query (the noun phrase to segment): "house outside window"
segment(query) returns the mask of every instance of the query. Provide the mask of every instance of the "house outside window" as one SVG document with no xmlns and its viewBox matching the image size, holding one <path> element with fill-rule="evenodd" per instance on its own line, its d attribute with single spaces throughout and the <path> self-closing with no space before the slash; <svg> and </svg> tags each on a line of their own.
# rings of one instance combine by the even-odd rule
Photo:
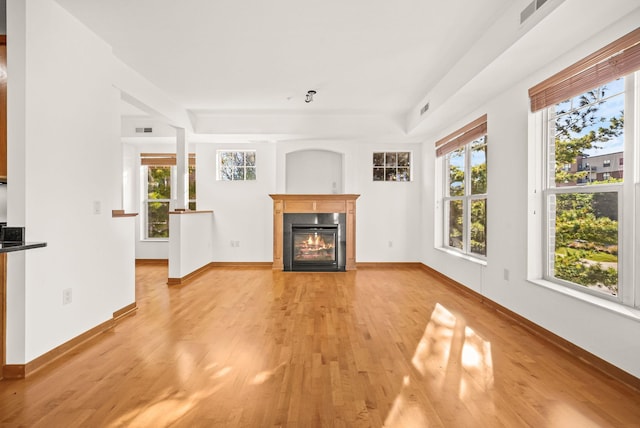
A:
<svg viewBox="0 0 640 428">
<path fill-rule="evenodd" d="M 217 179 L 220 181 L 251 181 L 256 180 L 256 154 L 255 150 L 234 151 L 220 150 L 217 153 Z"/>
<path fill-rule="evenodd" d="M 541 127 L 539 150 L 542 194 L 541 205 L 544 215 L 540 224 L 542 228 L 542 279 L 584 292 L 633 306 L 635 302 L 637 274 L 632 267 L 639 259 L 633 255 L 633 246 L 639 237 L 634 224 L 634 210 L 638 210 L 633 174 L 624 174 L 623 167 L 630 173 L 636 166 L 630 160 L 624 167 L 622 158 L 635 159 L 634 153 L 639 149 L 638 136 L 626 131 L 635 127 L 633 114 L 635 83 L 639 77 L 640 60 L 624 62 L 626 57 L 611 59 L 625 54 L 627 47 L 613 43 L 602 49 L 612 50 L 597 56 L 608 59 L 595 65 L 586 60 L 579 62 L 530 89 L 531 105 Z M 564 164 L 587 158 L 591 161 L 577 171 L 565 172 Z M 595 70 L 598 78 L 581 81 L 577 74 L 586 75 Z M 620 166 L 614 170 L 610 168 L 614 161 Z M 608 171 L 598 171 L 599 164 Z M 640 51 L 640 45 L 635 45 L 635 50 Z"/>
<path fill-rule="evenodd" d="M 141 171 L 143 179 L 143 191 L 142 210 L 144 214 L 142 227 L 143 231 L 142 238 L 148 240 L 169 239 L 169 212 L 175 208 L 176 198 L 176 158 L 174 154 L 156 154 L 142 153 L 141 158 Z M 189 210 L 196 210 L 196 204 L 195 155 L 191 154 L 189 160 L 189 183 L 189 199 L 188 206 Z"/>
<path fill-rule="evenodd" d="M 373 181 L 384 181 L 407 182 L 411 181 L 411 152 L 373 152 Z"/>
<path fill-rule="evenodd" d="M 484 259 L 487 254 L 487 225 L 486 220 L 487 198 L 487 120 L 485 115 L 436 143 L 438 159 L 443 163 L 443 185 L 442 193 L 443 223 L 443 247 L 477 258 Z"/>
</svg>

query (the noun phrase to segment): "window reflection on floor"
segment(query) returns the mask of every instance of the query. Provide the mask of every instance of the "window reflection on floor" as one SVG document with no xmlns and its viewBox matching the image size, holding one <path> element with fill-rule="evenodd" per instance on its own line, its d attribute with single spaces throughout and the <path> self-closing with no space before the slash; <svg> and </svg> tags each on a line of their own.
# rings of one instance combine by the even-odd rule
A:
<svg viewBox="0 0 640 428">
<path fill-rule="evenodd" d="M 494 377 L 490 342 L 486 341 L 472 329 L 462 317 L 455 315 L 440 304 L 436 304 L 422 337 L 416 348 L 411 362 L 416 370 L 403 378 L 402 390 L 396 399 L 384 425 L 388 427 L 427 427 L 437 419 L 436 425 L 441 425 L 443 421 L 438 415 L 435 408 L 426 408 L 417 404 L 430 401 L 416 400 L 416 394 L 437 394 L 443 400 L 465 401 L 465 405 L 473 405 L 474 397 L 480 394 L 484 395 L 493 388 Z"/>
</svg>

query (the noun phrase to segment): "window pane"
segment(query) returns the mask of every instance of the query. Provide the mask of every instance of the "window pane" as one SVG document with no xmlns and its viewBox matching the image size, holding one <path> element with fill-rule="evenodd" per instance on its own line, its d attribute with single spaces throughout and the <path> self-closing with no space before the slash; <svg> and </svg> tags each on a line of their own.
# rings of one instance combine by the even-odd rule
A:
<svg viewBox="0 0 640 428">
<path fill-rule="evenodd" d="M 551 195 L 550 208 L 555 200 L 555 213 L 551 212 L 555 223 L 555 230 L 551 231 L 554 244 L 555 255 L 551 272 L 554 277 L 561 279 L 612 295 L 617 295 L 618 287 L 618 192 L 599 192 L 597 193 L 575 193 Z"/>
<path fill-rule="evenodd" d="M 385 155 L 386 154 L 377 152 L 378 153 L 373 153 L 373 165 L 376 166 L 384 166 Z"/>
<path fill-rule="evenodd" d="M 193 202 L 189 202 L 188 205 L 188 209 L 194 211 L 196 210 L 196 203 L 194 200 Z"/>
<path fill-rule="evenodd" d="M 471 160 L 471 194 L 483 194 L 487 192 L 487 146 L 483 144 L 476 145 L 472 145 Z"/>
<path fill-rule="evenodd" d="M 396 181 L 396 168 L 386 168 L 385 171 L 385 180 L 388 181 Z"/>
<path fill-rule="evenodd" d="M 234 159 L 233 152 L 220 152 L 220 164 L 223 166 L 233 166 L 234 164 Z"/>
<path fill-rule="evenodd" d="M 618 182 L 623 180 L 623 167 L 618 160 L 623 157 L 624 143 L 624 129 L 623 125 L 624 109 L 624 79 L 618 79 L 603 86 L 584 93 L 567 101 L 558 104 L 552 108 L 555 113 L 552 117 L 552 134 L 549 161 L 553 176 L 550 181 L 557 186 L 569 186 L 607 182 Z"/>
<path fill-rule="evenodd" d="M 397 181 L 410 181 L 410 168 L 406 167 L 401 167 L 397 168 Z"/>
<path fill-rule="evenodd" d="M 384 181 L 385 174 L 384 169 L 384 168 L 379 167 L 381 168 L 373 168 L 373 180 L 376 181 Z"/>
<path fill-rule="evenodd" d="M 479 255 L 486 256 L 486 199 L 471 200 L 471 252 Z"/>
<path fill-rule="evenodd" d="M 391 166 L 394 167 L 397 165 L 397 158 L 396 153 L 386 153 L 386 166 L 389 167 Z"/>
<path fill-rule="evenodd" d="M 171 166 L 150 166 L 147 168 L 148 184 L 148 199 L 170 199 L 171 195 Z"/>
<path fill-rule="evenodd" d="M 245 155 L 246 165 L 255 167 L 255 152 L 249 151 L 251 152 L 246 152 Z"/>
<path fill-rule="evenodd" d="M 237 152 L 233 152 L 233 161 L 235 166 L 244 166 L 245 162 L 245 159 L 244 152 L 238 151 Z"/>
<path fill-rule="evenodd" d="M 229 181 L 234 179 L 233 168 L 231 167 L 224 167 L 220 169 L 220 180 Z"/>
<path fill-rule="evenodd" d="M 248 180 L 256 180 L 256 168 L 254 167 L 247 167 L 246 170 L 246 175 L 245 179 Z"/>
<path fill-rule="evenodd" d="M 189 170 L 189 199 L 196 199 L 196 176 L 195 167 L 190 165 Z"/>
<path fill-rule="evenodd" d="M 242 167 L 238 167 L 233 169 L 233 180 L 244 180 L 245 176 L 245 169 Z"/>
<path fill-rule="evenodd" d="M 450 153 L 448 157 L 449 169 L 449 192 L 450 196 L 464 196 L 464 167 L 465 163 L 464 148 L 461 148 Z"/>
<path fill-rule="evenodd" d="M 169 238 L 169 202 L 147 202 L 147 238 Z"/>
<path fill-rule="evenodd" d="M 397 156 L 397 160 L 398 166 L 410 166 L 410 153 L 408 152 L 399 152 Z"/>
<path fill-rule="evenodd" d="M 449 201 L 449 226 L 448 231 L 449 237 L 449 246 L 463 250 L 463 204 L 461 200 L 455 200 L 453 201 Z"/>
</svg>

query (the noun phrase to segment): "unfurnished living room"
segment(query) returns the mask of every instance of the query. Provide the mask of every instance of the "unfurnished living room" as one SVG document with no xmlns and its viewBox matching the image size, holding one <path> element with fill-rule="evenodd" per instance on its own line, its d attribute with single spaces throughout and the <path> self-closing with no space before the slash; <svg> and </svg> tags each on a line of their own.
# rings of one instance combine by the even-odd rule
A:
<svg viewBox="0 0 640 428">
<path fill-rule="evenodd" d="M 0 426 L 22 427 L 640 427 L 640 5 L 637 0 L 334 1 L 282 0 L 0 0 Z"/>
</svg>

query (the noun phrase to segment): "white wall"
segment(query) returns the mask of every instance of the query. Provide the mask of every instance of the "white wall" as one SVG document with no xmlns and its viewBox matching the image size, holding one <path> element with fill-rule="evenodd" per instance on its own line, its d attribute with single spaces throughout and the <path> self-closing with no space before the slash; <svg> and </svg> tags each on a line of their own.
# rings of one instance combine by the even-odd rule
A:
<svg viewBox="0 0 640 428">
<path fill-rule="evenodd" d="M 169 245 L 169 259 L 168 272 L 169 278 L 180 279 L 206 266 L 213 261 L 213 234 L 212 230 L 213 218 L 212 213 L 202 212 L 204 213 L 174 214 L 170 214 L 169 218 L 171 234 Z"/>
<path fill-rule="evenodd" d="M 527 267 L 529 259 L 538 255 L 528 253 L 528 231 L 531 208 L 528 204 L 532 192 L 528 183 L 528 170 L 534 166 L 528 156 L 529 133 L 528 128 L 529 109 L 527 89 L 581 57 L 598 49 L 623 34 L 634 29 L 640 21 L 640 13 L 637 11 L 601 33 L 590 35 L 588 22 L 581 26 L 586 42 L 575 48 L 574 59 L 563 56 L 546 64 L 536 64 L 539 70 L 521 76 L 520 81 L 505 91 L 493 94 L 479 107 L 469 112 L 463 103 L 451 108 L 464 112 L 453 123 L 441 123 L 434 135 L 425 141 L 423 151 L 425 166 L 436 164 L 434 145 L 436 140 L 484 113 L 488 113 L 488 190 L 489 196 L 487 213 L 488 251 L 486 267 L 445 253 L 435 248 L 433 244 L 441 231 L 436 187 L 440 177 L 433 173 L 426 173 L 423 180 L 423 237 L 424 247 L 422 261 L 426 264 L 541 326 L 640 378 L 640 323 L 637 317 L 624 315 L 527 281 Z M 509 271 L 509 280 L 504 279 L 504 269 Z M 558 54 L 550 49 L 550 56 Z M 500 79 L 500 75 L 494 75 L 493 79 Z"/>
<path fill-rule="evenodd" d="M 276 174 L 275 147 L 273 143 L 239 144 L 231 144 L 203 143 L 196 146 L 196 174 L 197 210 L 214 210 L 213 236 L 214 234 L 213 260 L 219 262 L 272 262 L 273 234 L 272 199 L 268 196 L 276 191 L 275 178 Z M 217 181 L 216 176 L 216 150 L 256 150 L 256 181 Z M 232 246 L 230 241 L 239 241 L 239 246 Z"/>
<path fill-rule="evenodd" d="M 421 216 L 421 183 L 422 171 L 421 144 L 357 144 L 357 172 L 358 184 L 357 193 L 362 194 L 357 201 L 357 228 L 356 233 L 357 249 L 356 262 L 414 262 L 419 260 L 421 245 L 419 237 Z M 373 152 L 383 152 L 386 151 L 412 151 L 412 170 L 413 182 L 374 182 L 372 178 Z"/>
<path fill-rule="evenodd" d="M 327 150 L 343 154 L 344 186 L 344 193 L 353 193 L 362 195 L 356 200 L 356 262 L 414 262 L 419 260 L 421 245 L 419 237 L 420 226 L 422 161 L 420 144 L 403 144 L 396 142 L 385 144 L 369 143 L 357 141 L 324 141 L 320 142 L 296 142 L 278 143 L 277 148 L 277 181 L 279 193 L 283 193 L 285 181 L 284 172 L 288 153 L 304 150 Z M 413 155 L 413 182 L 374 182 L 372 178 L 373 151 L 411 151 Z"/>
<path fill-rule="evenodd" d="M 286 154 L 286 192 L 292 194 L 330 194 L 343 193 L 343 165 L 342 154 L 325 150 L 300 150 L 302 151 L 293 152 Z"/>
<path fill-rule="evenodd" d="M 420 229 L 421 190 L 421 146 L 417 144 L 375 144 L 343 141 L 314 143 L 308 142 L 225 144 L 210 142 L 190 143 L 190 151 L 196 151 L 196 166 L 197 210 L 214 210 L 213 241 L 213 260 L 220 262 L 272 262 L 273 216 L 271 193 L 292 193 L 286 189 L 286 172 L 290 169 L 291 154 L 308 153 L 332 153 L 342 159 L 344 193 L 354 193 L 362 195 L 357 201 L 357 262 L 414 262 L 419 259 L 421 244 L 417 234 Z M 372 182 L 372 152 L 377 151 L 408 151 L 413 151 L 413 171 L 414 181 L 406 183 Z M 256 150 L 257 181 L 229 182 L 216 180 L 216 154 L 217 150 Z M 138 154 L 142 152 L 172 152 L 173 144 L 127 143 L 125 147 L 125 176 L 136 176 Z M 165 259 L 169 257 L 169 242 L 145 241 L 136 238 L 136 259 Z M 125 193 L 124 198 L 127 204 L 139 203 L 139 173 L 135 181 Z M 331 193 L 330 189 L 324 192 L 312 185 L 297 188 L 295 193 Z M 308 158 L 303 156 L 303 166 L 309 168 Z M 337 168 L 327 186 L 337 177 Z M 239 242 L 239 246 L 232 245 L 232 241 Z"/>
<path fill-rule="evenodd" d="M 112 219 L 111 210 L 121 208 L 122 153 L 119 138 L 119 91 L 113 87 L 113 56 L 109 47 L 52 0 L 8 0 L 9 77 L 8 181 L 12 182 L 8 194 L 8 223 L 15 226 L 25 226 L 28 240 L 47 242 L 47 247 L 9 256 L 7 311 L 7 364 L 23 364 L 112 318 L 114 312 L 135 301 L 133 245 L 133 221 L 129 219 Z M 62 305 L 63 289 L 72 289 L 72 304 Z M 93 213 L 96 202 L 100 207 L 100 214 Z"/>
</svg>

